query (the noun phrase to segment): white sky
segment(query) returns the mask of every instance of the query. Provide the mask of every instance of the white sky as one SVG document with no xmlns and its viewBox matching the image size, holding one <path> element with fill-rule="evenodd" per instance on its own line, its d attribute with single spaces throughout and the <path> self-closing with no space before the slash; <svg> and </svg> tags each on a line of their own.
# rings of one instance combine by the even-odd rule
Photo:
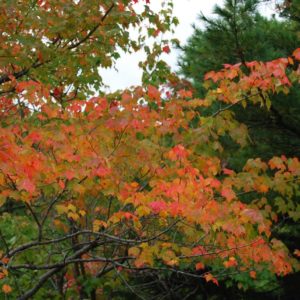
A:
<svg viewBox="0 0 300 300">
<path fill-rule="evenodd" d="M 211 1 L 201 0 L 174 0 L 174 15 L 178 18 L 180 23 L 177 27 L 173 37 L 179 39 L 181 44 L 185 44 L 189 36 L 193 34 L 192 23 L 200 24 L 197 19 L 200 12 L 203 12 L 205 16 L 212 16 L 213 7 L 217 4 L 222 6 L 223 0 L 215 0 Z M 100 73 L 102 75 L 104 83 L 108 86 L 110 91 L 114 91 L 118 89 L 124 89 L 133 85 L 137 85 L 141 83 L 141 71 L 138 67 L 138 62 L 144 59 L 143 52 L 139 53 L 136 53 L 132 55 L 125 54 L 121 56 L 116 65 L 117 71 L 113 69 L 101 70 Z M 179 52 L 172 48 L 171 54 L 163 54 L 163 59 L 171 66 L 173 70 L 176 70 L 176 63 Z M 269 15 L 273 12 L 272 8 L 263 7 L 262 14 Z M 161 0 L 151 0 L 151 5 L 155 7 L 160 7 Z"/>
</svg>

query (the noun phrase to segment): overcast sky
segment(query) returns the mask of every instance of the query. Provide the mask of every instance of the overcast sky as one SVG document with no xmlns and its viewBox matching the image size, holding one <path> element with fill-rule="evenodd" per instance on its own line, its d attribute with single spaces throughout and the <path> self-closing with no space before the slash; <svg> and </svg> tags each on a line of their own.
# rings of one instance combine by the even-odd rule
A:
<svg viewBox="0 0 300 300">
<path fill-rule="evenodd" d="M 174 15 L 178 18 L 180 23 L 176 29 L 174 36 L 174 38 L 179 39 L 180 43 L 184 44 L 188 38 L 193 33 L 192 24 L 195 23 L 200 25 L 197 19 L 200 12 L 202 12 L 207 16 L 211 16 L 213 7 L 217 4 L 222 6 L 223 0 L 215 0 L 211 1 L 203 0 L 174 0 Z M 141 80 L 141 72 L 137 65 L 139 61 L 143 60 L 143 53 L 131 55 L 126 54 L 121 56 L 116 65 L 117 71 L 112 69 L 108 70 L 101 70 L 101 74 L 103 77 L 104 83 L 110 87 L 109 90 L 114 91 L 118 89 L 124 89 L 131 86 L 140 84 Z M 172 49 L 171 53 L 163 56 L 163 59 L 169 63 L 173 70 L 176 70 L 176 63 L 178 55 L 178 51 Z M 160 0 L 151 0 L 151 4 L 154 9 L 163 1 Z M 264 7 L 263 8 L 262 14 L 270 15 L 271 9 Z"/>
</svg>

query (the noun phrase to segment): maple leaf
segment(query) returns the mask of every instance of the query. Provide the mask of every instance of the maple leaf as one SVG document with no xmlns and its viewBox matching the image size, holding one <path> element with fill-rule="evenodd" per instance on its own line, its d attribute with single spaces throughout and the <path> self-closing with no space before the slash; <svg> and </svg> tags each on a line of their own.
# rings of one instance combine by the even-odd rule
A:
<svg viewBox="0 0 300 300">
<path fill-rule="evenodd" d="M 10 285 L 6 284 L 5 283 L 2 287 L 2 291 L 6 294 L 8 294 L 12 292 L 12 289 Z"/>
<path fill-rule="evenodd" d="M 236 173 L 234 171 L 226 168 L 224 168 L 223 171 L 224 174 L 229 175 L 233 175 Z"/>
<path fill-rule="evenodd" d="M 233 257 L 231 257 L 227 260 L 229 261 L 226 261 L 223 263 L 226 268 L 234 267 L 238 265 L 238 264 L 235 258 Z"/>
<path fill-rule="evenodd" d="M 258 274 L 254 271 L 250 271 L 249 274 L 252 279 L 256 279 L 257 275 Z"/>
<path fill-rule="evenodd" d="M 298 48 L 293 52 L 293 56 L 298 60 L 300 60 L 300 48 Z"/>
<path fill-rule="evenodd" d="M 128 249 L 128 254 L 129 256 L 138 257 L 141 251 L 138 247 L 132 247 Z"/>
<path fill-rule="evenodd" d="M 163 52 L 167 53 L 167 54 L 171 52 L 170 47 L 167 45 L 163 47 L 162 50 Z"/>
<path fill-rule="evenodd" d="M 203 263 L 202 262 L 198 262 L 200 263 L 197 263 L 195 267 L 197 271 L 200 270 L 206 269 L 205 268 L 205 267 Z"/>
<path fill-rule="evenodd" d="M 188 156 L 188 152 L 185 148 L 184 146 L 179 144 L 174 147 L 173 148 L 168 154 L 169 158 L 174 161 L 180 159 L 184 159 Z"/>
<path fill-rule="evenodd" d="M 294 250 L 294 255 L 297 255 L 295 256 L 300 257 L 300 250 L 299 249 L 295 249 L 297 250 Z"/>
<path fill-rule="evenodd" d="M 65 189 L 65 182 L 63 180 L 59 180 L 58 183 L 59 187 L 63 190 Z"/>
<path fill-rule="evenodd" d="M 65 173 L 65 177 L 69 180 L 73 180 L 71 179 L 75 178 L 75 172 L 71 170 L 67 170 Z"/>
<path fill-rule="evenodd" d="M 210 282 L 211 281 L 218 286 L 219 286 L 219 282 L 218 281 L 211 273 L 208 273 L 204 275 L 204 277 L 206 281 L 206 282 Z"/>
<path fill-rule="evenodd" d="M 129 220 L 135 218 L 135 217 L 132 213 L 126 212 L 124 214 L 125 219 Z"/>
<path fill-rule="evenodd" d="M 54 96 L 56 97 L 60 97 L 61 96 L 63 91 L 62 92 L 62 88 L 60 88 L 56 87 L 53 91 Z"/>
<path fill-rule="evenodd" d="M 278 157 L 274 157 L 270 160 L 269 161 L 269 165 L 271 168 L 272 169 L 276 169 L 285 170 L 286 168 L 286 167 L 282 159 L 283 158 Z"/>
<path fill-rule="evenodd" d="M 221 195 L 225 198 L 227 199 L 225 200 L 232 201 L 235 197 L 236 199 L 236 195 L 234 191 L 230 188 L 224 187 L 221 192 Z"/>
<path fill-rule="evenodd" d="M 167 204 L 163 201 L 154 201 L 150 203 L 149 204 L 150 207 L 154 213 L 158 213 L 162 211 L 166 210 L 167 206 Z"/>
<path fill-rule="evenodd" d="M 119 2 L 118 7 L 118 8 L 120 12 L 124 12 L 125 10 L 125 5 L 123 3 Z"/>
<path fill-rule="evenodd" d="M 192 98 L 193 96 L 193 92 L 189 90 L 186 90 L 182 89 L 178 91 L 178 95 L 179 93 L 180 97 L 185 98 Z"/>
<path fill-rule="evenodd" d="M 60 214 L 67 213 L 69 211 L 68 207 L 65 205 L 56 205 L 56 207 L 55 207 L 58 213 L 58 214 L 62 215 Z"/>
<path fill-rule="evenodd" d="M 161 97 L 161 95 L 158 89 L 155 87 L 151 85 L 149 85 L 148 88 L 148 94 L 149 98 L 154 100 L 159 101 Z"/>
<path fill-rule="evenodd" d="M 76 213 L 72 212 L 68 212 L 67 214 L 68 218 L 69 218 L 75 221 L 79 220 L 80 216 Z"/>
<path fill-rule="evenodd" d="M 240 212 L 242 213 L 240 214 L 245 216 L 250 220 L 257 223 L 261 223 L 263 221 L 263 217 L 261 213 L 257 210 L 249 208 L 244 209 L 242 212 Z"/>
<path fill-rule="evenodd" d="M 93 223 L 93 230 L 94 232 L 98 232 L 99 230 L 103 228 L 107 228 L 107 223 L 105 221 L 99 220 L 94 220 Z"/>
<path fill-rule="evenodd" d="M 31 194 L 32 194 L 36 191 L 36 187 L 34 183 L 28 178 L 21 180 L 19 184 L 19 188 L 25 190 Z"/>
<path fill-rule="evenodd" d="M 104 167 L 101 166 L 99 167 L 95 170 L 95 175 L 100 177 L 104 177 L 110 175 L 111 173 L 111 169 Z"/>
<path fill-rule="evenodd" d="M 31 143 L 36 143 L 40 142 L 42 138 L 40 134 L 41 133 L 35 132 L 31 132 L 26 138 L 26 140 L 29 140 L 33 142 Z"/>
</svg>

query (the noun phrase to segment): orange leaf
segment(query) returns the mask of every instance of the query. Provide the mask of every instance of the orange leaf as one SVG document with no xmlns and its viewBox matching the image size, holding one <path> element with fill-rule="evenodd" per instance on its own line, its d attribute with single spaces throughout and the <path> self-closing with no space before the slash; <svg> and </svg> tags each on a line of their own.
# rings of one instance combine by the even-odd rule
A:
<svg viewBox="0 0 300 300">
<path fill-rule="evenodd" d="M 159 101 L 160 99 L 160 95 L 161 97 L 159 90 L 155 87 L 151 85 L 149 85 L 148 88 L 148 94 L 149 98 Z"/>
<path fill-rule="evenodd" d="M 218 280 L 210 273 L 208 273 L 204 275 L 204 277 L 206 281 L 207 282 L 211 281 L 218 286 L 219 286 Z"/>
<path fill-rule="evenodd" d="M 256 279 L 256 275 L 257 275 L 255 271 L 250 271 L 249 273 L 251 278 Z"/>
<path fill-rule="evenodd" d="M 300 48 L 296 49 L 293 53 L 293 56 L 298 60 L 300 60 Z"/>
<path fill-rule="evenodd" d="M 221 192 L 221 195 L 229 201 L 233 200 L 236 196 L 234 192 L 231 188 L 223 188 Z"/>
<path fill-rule="evenodd" d="M 4 284 L 2 287 L 2 291 L 6 294 L 8 294 L 12 292 L 12 288 L 7 284 Z"/>
<path fill-rule="evenodd" d="M 295 255 L 298 257 L 300 257 L 300 250 L 298 249 L 297 248 L 294 252 L 294 256 Z"/>
<path fill-rule="evenodd" d="M 202 262 L 198 262 L 200 263 L 197 263 L 195 267 L 196 267 L 196 270 L 201 270 L 205 268 L 204 264 Z"/>
</svg>

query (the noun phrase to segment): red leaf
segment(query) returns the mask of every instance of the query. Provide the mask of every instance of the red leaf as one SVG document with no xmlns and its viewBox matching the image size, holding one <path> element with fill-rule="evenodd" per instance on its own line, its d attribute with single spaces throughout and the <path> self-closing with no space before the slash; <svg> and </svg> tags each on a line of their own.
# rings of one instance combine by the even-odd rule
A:
<svg viewBox="0 0 300 300">
<path fill-rule="evenodd" d="M 58 184 L 63 191 L 65 188 L 65 184 L 63 180 L 59 180 L 58 183 Z"/>
<path fill-rule="evenodd" d="M 36 191 L 36 187 L 35 185 L 30 179 L 26 178 L 27 179 L 22 180 L 19 185 L 20 189 L 23 189 L 32 194 L 33 193 Z"/>
<path fill-rule="evenodd" d="M 31 132 L 26 138 L 27 140 L 31 140 L 33 144 L 34 143 L 37 143 L 41 141 L 41 135 L 37 132 Z"/>
<path fill-rule="evenodd" d="M 95 175 L 100 177 L 104 177 L 110 174 L 111 174 L 111 170 L 107 168 L 101 166 L 97 168 L 95 172 Z"/>
<path fill-rule="evenodd" d="M 68 180 L 72 180 L 75 176 L 75 173 L 71 170 L 67 170 L 65 173 L 65 175 Z"/>
<path fill-rule="evenodd" d="M 196 267 L 196 270 L 201 270 L 205 268 L 204 264 L 202 262 L 198 262 L 200 263 L 197 263 L 195 267 Z"/>
<path fill-rule="evenodd" d="M 128 212 L 125 212 L 124 215 L 124 217 L 128 220 L 132 219 L 134 216 L 134 215 Z"/>
<path fill-rule="evenodd" d="M 159 90 L 155 87 L 151 85 L 149 85 L 148 88 L 148 94 L 149 98 L 159 101 L 161 96 Z"/>
<path fill-rule="evenodd" d="M 221 192 L 221 194 L 225 199 L 226 197 L 226 200 L 230 201 L 236 197 L 236 196 L 234 192 L 231 188 L 223 188 Z"/>
<path fill-rule="evenodd" d="M 233 175 L 236 173 L 234 171 L 226 168 L 224 168 L 223 171 L 224 174 L 229 175 Z"/>
<path fill-rule="evenodd" d="M 120 2 L 118 5 L 118 8 L 120 12 L 124 12 L 125 8 L 125 5 L 124 4 Z"/>
<path fill-rule="evenodd" d="M 162 50 L 163 52 L 167 53 L 167 54 L 171 52 L 170 47 L 167 45 L 163 47 Z"/>
<path fill-rule="evenodd" d="M 155 202 L 151 202 L 149 205 L 152 210 L 154 213 L 158 213 L 163 210 L 166 210 L 167 206 L 165 202 L 163 201 L 153 201 Z"/>
<path fill-rule="evenodd" d="M 170 152 L 169 150 L 169 158 L 174 161 L 178 159 L 184 159 L 188 156 L 188 152 L 184 147 L 183 145 L 179 144 L 180 145 L 176 145 Z"/>
</svg>

